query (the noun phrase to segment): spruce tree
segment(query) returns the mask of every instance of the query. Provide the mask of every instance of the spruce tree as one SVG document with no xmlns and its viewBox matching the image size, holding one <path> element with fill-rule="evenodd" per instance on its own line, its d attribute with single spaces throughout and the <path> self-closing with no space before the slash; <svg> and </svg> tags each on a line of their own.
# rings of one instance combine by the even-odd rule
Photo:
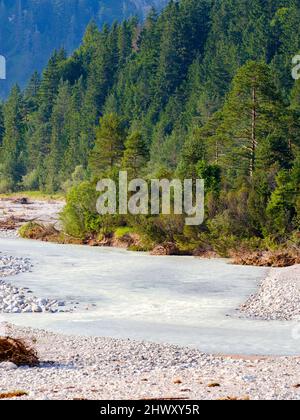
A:
<svg viewBox="0 0 300 420">
<path fill-rule="evenodd" d="M 125 144 L 125 148 L 124 155 L 122 161 L 122 168 L 128 171 L 129 177 L 136 178 L 143 173 L 142 169 L 144 169 L 147 162 L 148 154 L 148 150 L 142 135 L 139 131 L 133 131 L 127 138 Z"/>
<path fill-rule="evenodd" d="M 19 87 L 15 86 L 12 90 L 10 96 L 4 106 L 4 134 L 2 144 L 0 161 L 1 161 L 3 168 L 2 170 L 5 178 L 13 182 L 15 187 L 22 179 L 22 177 L 25 173 L 26 147 L 24 139 L 25 133 L 23 96 Z"/>
<path fill-rule="evenodd" d="M 121 165 L 121 160 L 124 149 L 124 142 L 126 134 L 125 132 L 124 123 L 120 117 L 115 114 L 107 114 L 100 118 L 99 126 L 96 131 L 96 138 L 95 145 L 91 153 L 89 161 L 89 165 L 93 175 L 96 177 L 110 172 Z"/>
</svg>

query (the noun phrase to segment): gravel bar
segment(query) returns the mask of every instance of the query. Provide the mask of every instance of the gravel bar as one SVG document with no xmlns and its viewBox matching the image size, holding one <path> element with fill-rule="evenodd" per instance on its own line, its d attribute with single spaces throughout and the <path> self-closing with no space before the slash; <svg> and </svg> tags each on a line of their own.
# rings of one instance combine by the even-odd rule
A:
<svg viewBox="0 0 300 420">
<path fill-rule="evenodd" d="M 249 298 L 245 304 L 241 306 L 240 311 L 249 317 L 264 320 L 280 320 L 284 321 L 300 319 L 300 264 L 285 268 L 275 268 L 271 269 L 268 276 L 262 282 L 257 293 Z"/>
<path fill-rule="evenodd" d="M 94 399 L 99 400 L 164 398 L 209 400 L 213 399 L 270 400 L 300 400 L 300 358 L 286 358 L 226 357 L 204 354 L 196 350 L 169 345 L 161 345 L 143 342 L 105 338 L 92 338 L 67 336 L 26 328 L 20 328 L 5 324 L 1 329 L 5 328 L 5 334 L 15 337 L 24 337 L 33 341 L 42 363 L 38 368 L 19 368 L 4 364 L 0 369 L 0 393 L 6 393 L 18 390 L 27 393 L 19 399 L 41 400 Z"/>
<path fill-rule="evenodd" d="M 45 312 L 49 313 L 72 312 L 77 308 L 77 305 L 68 304 L 68 308 L 66 302 L 54 299 L 40 298 L 35 297 L 30 289 L 26 288 L 17 288 L 2 279 L 8 276 L 14 276 L 23 273 L 30 272 L 32 265 L 28 258 L 18 258 L 1 254 L 0 257 L 0 313 L 40 313 Z"/>
</svg>

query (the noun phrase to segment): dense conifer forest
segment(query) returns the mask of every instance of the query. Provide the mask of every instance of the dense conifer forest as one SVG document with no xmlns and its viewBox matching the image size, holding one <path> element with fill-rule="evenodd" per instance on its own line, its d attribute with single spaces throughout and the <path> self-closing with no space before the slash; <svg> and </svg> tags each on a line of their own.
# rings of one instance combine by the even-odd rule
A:
<svg viewBox="0 0 300 420">
<path fill-rule="evenodd" d="M 172 0 L 160 14 L 152 9 L 144 23 L 135 18 L 99 28 L 93 21 L 88 26 L 81 44 L 69 57 L 63 49 L 54 51 L 42 74 L 34 73 L 25 89 L 14 86 L 8 98 L 0 107 L 0 191 L 37 190 L 48 192 L 66 191 L 68 197 L 67 205 L 62 216 L 66 232 L 77 238 L 95 237 L 100 238 L 122 228 L 124 232 L 138 232 L 142 239 L 140 247 L 146 249 L 155 243 L 172 242 L 183 252 L 192 252 L 196 249 L 213 250 L 224 256 L 232 249 L 270 249 L 299 246 L 300 204 L 300 83 L 292 78 L 292 58 L 300 52 L 300 0 Z M 204 178 L 206 187 L 206 222 L 198 227 L 185 226 L 183 217 L 176 215 L 155 217 L 147 216 L 100 216 L 95 209 L 97 179 L 104 176 L 116 177 L 120 169 L 127 169 L 132 178 Z"/>
</svg>

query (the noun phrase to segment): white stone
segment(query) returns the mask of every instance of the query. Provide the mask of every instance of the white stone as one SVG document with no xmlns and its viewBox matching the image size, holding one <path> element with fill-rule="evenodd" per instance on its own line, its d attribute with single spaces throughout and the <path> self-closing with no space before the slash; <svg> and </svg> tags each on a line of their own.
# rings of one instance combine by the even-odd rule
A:
<svg viewBox="0 0 300 420">
<path fill-rule="evenodd" d="M 4 362 L 0 363 L 0 369 L 7 370 L 14 370 L 18 368 L 14 363 L 10 362 Z"/>
</svg>

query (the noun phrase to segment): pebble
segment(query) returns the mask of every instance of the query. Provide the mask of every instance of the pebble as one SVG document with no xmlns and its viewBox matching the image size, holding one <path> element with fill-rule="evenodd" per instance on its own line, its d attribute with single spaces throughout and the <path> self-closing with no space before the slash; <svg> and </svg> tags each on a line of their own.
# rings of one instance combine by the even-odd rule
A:
<svg viewBox="0 0 300 420">
<path fill-rule="evenodd" d="M 285 268 L 273 268 L 268 275 L 262 282 L 257 293 L 253 295 L 240 307 L 240 311 L 251 318 L 266 320 L 270 321 L 275 320 L 285 321 L 298 320 L 300 316 L 300 264 Z"/>
<path fill-rule="evenodd" d="M 73 312 L 78 305 L 71 306 L 63 301 L 58 301 L 53 299 L 37 298 L 34 296 L 32 291 L 27 288 L 18 288 L 4 281 L 2 278 L 9 276 L 13 276 L 21 273 L 30 272 L 33 267 L 31 261 L 27 258 L 20 258 L 4 255 L 0 255 L 0 313 L 11 313 L 15 314 L 24 313 L 56 313 Z"/>
<path fill-rule="evenodd" d="M 14 370 L 18 368 L 18 366 L 11 362 L 4 362 L 0 363 L 0 369 L 5 370 Z"/>
<path fill-rule="evenodd" d="M 32 339 L 40 358 L 44 362 L 37 368 L 24 368 L 5 370 L 0 376 L 0 390 L 6 391 L 20 389 L 29 393 L 19 399 L 50 400 L 71 400 L 79 398 L 101 400 L 140 400 L 178 398 L 185 398 L 189 400 L 216 400 L 225 398 L 259 400 L 300 400 L 300 391 L 295 385 L 300 383 L 300 359 L 293 357 L 274 357 L 259 359 L 259 364 L 252 360 L 240 358 L 231 363 L 229 357 L 209 355 L 195 349 L 163 344 L 148 343 L 143 341 L 121 340 L 110 338 L 69 336 L 28 328 L 21 328 L 8 324 L 3 324 L 5 334 L 14 337 Z M 208 388 L 208 384 L 221 385 Z"/>
</svg>

